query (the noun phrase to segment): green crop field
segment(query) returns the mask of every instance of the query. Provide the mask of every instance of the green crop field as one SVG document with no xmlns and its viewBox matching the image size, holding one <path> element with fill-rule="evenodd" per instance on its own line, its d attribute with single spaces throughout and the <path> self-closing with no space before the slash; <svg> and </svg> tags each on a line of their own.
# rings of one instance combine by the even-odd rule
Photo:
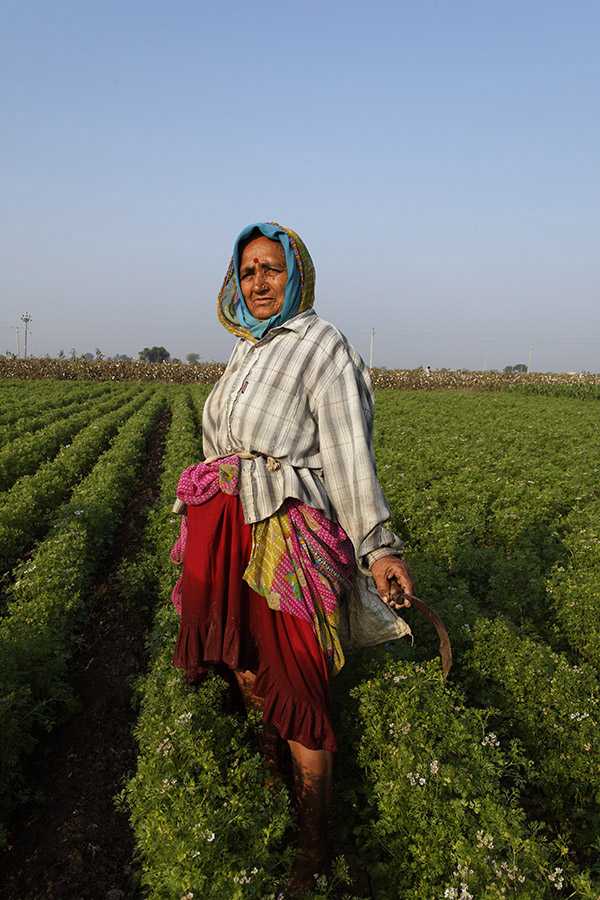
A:
<svg viewBox="0 0 600 900">
<path fill-rule="evenodd" d="M 600 618 L 600 408 L 596 393 L 526 384 L 523 390 L 377 390 L 375 440 L 378 471 L 420 595 L 448 625 L 455 663 L 447 683 L 442 680 L 434 630 L 411 609 L 406 615 L 416 638 L 353 655 L 332 687 L 340 753 L 336 761 L 335 840 L 340 854 L 332 878 L 317 883 L 312 897 L 431 900 L 495 898 L 600 897 Z M 151 610 L 146 667 L 134 684 L 136 759 L 114 799 L 120 813 L 129 819 L 135 840 L 134 876 L 142 896 L 164 900 L 277 897 L 293 852 L 293 815 L 286 786 L 269 790 L 256 742 L 257 722 L 231 710 L 226 682 L 214 675 L 193 691 L 170 662 L 178 625 L 169 595 L 178 573 L 168 558 L 180 521 L 170 512 L 180 471 L 200 458 L 202 405 L 211 385 L 7 378 L 0 382 L 0 812 L 5 842 L 21 805 L 31 802 L 31 759 L 78 708 L 78 685 L 69 668 L 82 624 L 100 615 L 95 587 L 120 546 L 130 498 L 138 489 L 153 436 L 162 428 L 156 497 L 145 506 L 143 531 L 133 553 L 119 557 L 118 576 L 130 610 L 141 604 Z M 349 869 L 364 872 L 369 893 L 350 886 Z"/>
</svg>

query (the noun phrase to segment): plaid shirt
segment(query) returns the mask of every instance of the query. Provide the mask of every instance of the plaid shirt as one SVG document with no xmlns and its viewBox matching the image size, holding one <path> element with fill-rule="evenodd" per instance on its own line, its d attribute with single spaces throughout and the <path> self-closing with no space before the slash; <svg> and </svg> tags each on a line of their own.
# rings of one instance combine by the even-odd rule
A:
<svg viewBox="0 0 600 900">
<path fill-rule="evenodd" d="M 386 525 L 390 511 L 377 478 L 372 441 L 373 398 L 368 368 L 344 336 L 310 309 L 271 330 L 256 343 L 238 340 L 224 373 L 205 403 L 203 417 L 203 448 L 205 457 L 222 456 L 241 450 L 262 454 L 256 459 L 242 459 L 240 489 L 245 521 L 250 524 L 271 516 L 289 496 L 317 508 L 340 523 L 352 541 L 359 566 L 368 567 L 377 558 L 402 549 L 402 543 Z"/>
</svg>

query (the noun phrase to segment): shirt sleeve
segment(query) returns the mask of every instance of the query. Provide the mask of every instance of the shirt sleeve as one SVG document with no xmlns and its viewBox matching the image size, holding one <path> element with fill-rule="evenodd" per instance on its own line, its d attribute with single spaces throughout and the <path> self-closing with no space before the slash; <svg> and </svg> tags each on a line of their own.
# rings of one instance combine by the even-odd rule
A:
<svg viewBox="0 0 600 900">
<path fill-rule="evenodd" d="M 403 543 L 388 526 L 390 512 L 377 476 L 372 439 L 373 399 L 369 384 L 353 362 L 349 361 L 319 399 L 317 410 L 320 450 L 325 488 L 340 523 L 353 543 L 358 565 L 364 572 L 378 558 L 393 552 L 401 556 Z"/>
</svg>

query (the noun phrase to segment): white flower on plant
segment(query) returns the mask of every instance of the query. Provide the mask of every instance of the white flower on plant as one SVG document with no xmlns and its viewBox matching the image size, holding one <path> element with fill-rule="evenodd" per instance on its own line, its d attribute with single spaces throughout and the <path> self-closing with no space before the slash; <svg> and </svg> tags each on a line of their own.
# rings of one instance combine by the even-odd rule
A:
<svg viewBox="0 0 600 900">
<path fill-rule="evenodd" d="M 497 736 L 494 732 L 490 732 L 489 734 L 485 735 L 481 743 L 482 747 L 492 747 L 496 748 L 500 747 L 500 742 Z"/>
<path fill-rule="evenodd" d="M 561 890 L 564 884 L 563 873 L 563 869 L 559 867 L 556 867 L 553 872 L 548 875 L 548 879 L 554 886 L 557 890 Z"/>
<path fill-rule="evenodd" d="M 494 849 L 494 844 L 493 837 L 482 830 L 478 830 L 476 835 L 478 847 L 490 849 Z"/>
<path fill-rule="evenodd" d="M 439 760 L 435 759 L 431 761 L 430 766 L 430 771 L 433 776 L 437 775 L 439 771 Z"/>
<path fill-rule="evenodd" d="M 589 717 L 589 713 L 585 712 L 574 712 L 570 714 L 569 719 L 579 722 L 583 721 Z"/>
<path fill-rule="evenodd" d="M 393 682 L 397 684 L 399 683 L 403 680 L 407 680 L 407 675 L 403 674 L 401 675 L 397 675 L 392 678 Z"/>
<path fill-rule="evenodd" d="M 426 778 L 422 774 L 418 772 L 408 772 L 406 776 L 410 784 L 414 787 L 418 785 L 423 787 L 426 783 Z"/>
<path fill-rule="evenodd" d="M 469 892 L 467 884 L 463 883 L 461 885 L 461 891 L 459 895 L 458 900 L 473 900 L 473 895 Z"/>
<path fill-rule="evenodd" d="M 74 513 L 75 516 L 80 516 L 82 515 L 84 511 L 83 509 L 78 509 L 80 510 L 75 510 Z"/>
<path fill-rule="evenodd" d="M 252 876 L 247 874 L 246 869 L 242 869 L 238 874 L 234 876 L 233 881 L 237 884 L 249 884 L 252 880 Z"/>
<path fill-rule="evenodd" d="M 507 878 L 509 881 L 523 883 L 525 882 L 525 876 L 519 871 L 518 867 L 509 865 L 507 862 L 502 862 L 500 866 L 494 863 L 494 869 L 495 873 L 498 878 Z"/>
<path fill-rule="evenodd" d="M 447 900 L 457 900 L 458 896 L 458 890 L 454 887 L 447 887 L 444 892 L 444 897 Z"/>
</svg>

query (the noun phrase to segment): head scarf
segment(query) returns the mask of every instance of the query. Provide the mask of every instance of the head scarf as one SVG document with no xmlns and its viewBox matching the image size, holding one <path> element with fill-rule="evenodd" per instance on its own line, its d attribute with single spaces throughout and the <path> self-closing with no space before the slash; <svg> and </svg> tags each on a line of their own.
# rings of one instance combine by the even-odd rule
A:
<svg viewBox="0 0 600 900">
<path fill-rule="evenodd" d="M 315 270 L 310 254 L 300 237 L 290 229 L 273 222 L 251 224 L 242 230 L 235 241 L 233 253 L 217 303 L 217 312 L 220 323 L 231 332 L 252 342 L 256 342 L 271 328 L 281 324 L 299 313 L 312 308 L 314 301 Z M 272 240 L 277 240 L 282 245 L 286 259 L 287 279 L 283 306 L 280 312 L 264 320 L 258 319 L 251 314 L 243 298 L 239 278 L 240 246 L 254 230 Z"/>
</svg>

